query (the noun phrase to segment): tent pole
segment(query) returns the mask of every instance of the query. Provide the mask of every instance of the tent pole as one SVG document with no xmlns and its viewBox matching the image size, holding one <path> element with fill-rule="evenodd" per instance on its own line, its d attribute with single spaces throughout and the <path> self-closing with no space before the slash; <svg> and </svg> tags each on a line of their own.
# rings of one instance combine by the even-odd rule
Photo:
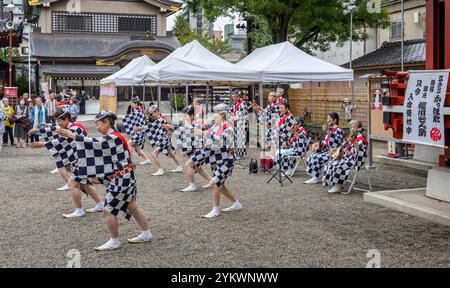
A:
<svg viewBox="0 0 450 288">
<path fill-rule="evenodd" d="M 206 87 L 206 111 L 207 115 L 209 112 L 209 82 Z"/>
<path fill-rule="evenodd" d="M 131 95 L 130 99 L 132 99 L 134 96 L 134 85 L 132 82 L 131 89 Z"/>
<path fill-rule="evenodd" d="M 143 83 L 143 104 L 145 101 L 145 80 Z"/>
<path fill-rule="evenodd" d="M 371 138 L 370 140 L 371 134 L 372 123 L 371 110 L 372 105 L 371 103 L 372 99 L 371 95 L 372 89 L 372 82 L 369 77 L 367 79 L 368 82 L 366 84 L 368 88 L 367 92 L 368 98 L 368 127 L 367 134 L 369 142 L 368 145 L 368 166 L 369 168 L 373 167 L 373 146 Z"/>
<path fill-rule="evenodd" d="M 157 103 L 158 109 L 160 109 L 161 99 L 161 85 L 160 81 L 158 85 L 157 96 Z"/>
<path fill-rule="evenodd" d="M 185 106 L 188 106 L 189 104 L 189 84 L 186 84 L 185 93 Z"/>
<path fill-rule="evenodd" d="M 171 123 L 173 123 L 173 114 L 172 99 L 173 99 L 172 96 L 173 98 L 172 90 L 173 86 L 172 88 L 172 84 L 170 84 L 169 89 L 169 93 L 170 97 L 169 101 L 170 111 L 170 115 Z"/>
<path fill-rule="evenodd" d="M 266 140 L 264 136 L 265 132 L 265 128 L 264 124 L 266 123 L 259 123 L 258 128 L 259 126 L 258 133 L 258 138 L 261 144 L 261 148 L 266 148 Z M 261 82 L 259 82 L 259 104 L 262 109 L 264 105 L 264 96 L 263 83 Z"/>
</svg>

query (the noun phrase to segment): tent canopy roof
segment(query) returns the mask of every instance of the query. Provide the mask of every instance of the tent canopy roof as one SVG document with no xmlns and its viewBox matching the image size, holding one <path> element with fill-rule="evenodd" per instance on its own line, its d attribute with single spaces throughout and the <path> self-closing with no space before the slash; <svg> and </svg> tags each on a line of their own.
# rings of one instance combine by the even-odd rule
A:
<svg viewBox="0 0 450 288">
<path fill-rule="evenodd" d="M 160 62 L 152 67 L 148 67 L 136 74 L 134 78 L 135 82 L 151 81 L 171 83 L 192 82 L 259 82 L 259 75 L 257 71 L 237 66 L 228 62 L 214 54 L 204 47 L 196 40 L 195 40 L 179 48 L 172 53 Z"/>
<path fill-rule="evenodd" d="M 244 68 L 249 67 L 258 71 L 261 75 L 261 81 L 267 83 L 283 83 L 313 81 L 353 81 L 353 70 L 340 67 L 314 57 L 304 52 L 288 42 L 284 42 L 257 49 L 245 58 L 236 64 L 239 67 Z"/>
<path fill-rule="evenodd" d="M 105 84 L 114 82 L 118 86 L 129 86 L 133 85 L 133 77 L 139 72 L 148 67 L 155 65 L 155 63 L 147 56 L 145 55 L 134 59 L 123 68 L 115 73 L 101 80 L 101 84 Z"/>
</svg>

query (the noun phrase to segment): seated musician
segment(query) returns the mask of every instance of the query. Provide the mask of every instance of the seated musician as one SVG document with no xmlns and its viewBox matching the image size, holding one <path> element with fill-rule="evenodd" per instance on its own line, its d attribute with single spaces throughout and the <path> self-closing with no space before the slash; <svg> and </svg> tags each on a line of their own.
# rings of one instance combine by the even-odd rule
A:
<svg viewBox="0 0 450 288">
<path fill-rule="evenodd" d="M 294 118 L 293 123 L 294 126 L 291 131 L 293 135 L 289 141 L 281 151 L 281 160 L 279 152 L 277 153 L 273 163 L 281 163 L 281 169 L 285 174 L 290 174 L 294 168 L 296 164 L 297 159 L 289 159 L 288 156 L 298 156 L 302 157 L 306 155 L 310 138 L 308 131 L 303 127 L 303 119 L 298 116 Z"/>
<path fill-rule="evenodd" d="M 362 123 L 357 120 L 353 120 L 349 123 L 350 129 L 350 133 L 345 142 L 340 148 L 330 150 L 333 154 L 333 160 L 326 165 L 324 171 L 323 182 L 324 186 L 331 186 L 327 193 L 338 193 L 342 191 L 344 182 L 347 180 L 350 170 L 356 167 L 359 170 L 362 166 L 366 157 L 366 153 L 368 146 L 368 142 L 362 132 Z"/>
<path fill-rule="evenodd" d="M 335 112 L 328 113 L 327 122 L 330 131 L 326 135 L 322 141 L 318 143 L 314 143 L 311 148 L 313 153 L 308 159 L 306 172 L 312 177 L 302 184 L 316 184 L 321 182 L 320 178 L 322 170 L 326 163 L 330 161 L 331 157 L 330 152 L 332 148 L 337 148 L 341 146 L 344 139 L 344 132 L 340 126 L 339 128 L 339 115 Z"/>
</svg>

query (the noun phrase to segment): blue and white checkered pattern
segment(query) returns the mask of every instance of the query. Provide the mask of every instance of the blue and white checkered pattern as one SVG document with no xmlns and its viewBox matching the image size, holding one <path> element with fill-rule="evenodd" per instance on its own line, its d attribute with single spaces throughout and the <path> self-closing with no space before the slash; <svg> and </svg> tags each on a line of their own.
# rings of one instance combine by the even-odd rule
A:
<svg viewBox="0 0 450 288">
<path fill-rule="evenodd" d="M 306 170 L 309 175 L 313 177 L 320 177 L 324 166 L 326 164 L 330 161 L 330 157 L 329 152 L 331 148 L 337 148 L 341 146 L 343 142 L 344 138 L 344 133 L 341 128 L 337 128 L 324 140 L 322 142 L 323 149 L 311 155 L 308 160 L 307 164 L 307 168 Z M 326 142 L 329 138 L 328 143 Z"/>
<path fill-rule="evenodd" d="M 81 136 L 76 136 L 75 140 L 78 160 L 71 178 L 78 182 L 83 183 L 89 178 L 97 178 L 105 185 L 107 193 L 105 197 L 105 209 L 117 217 L 124 217 L 129 220 L 132 217 L 128 210 L 128 206 L 132 199 L 136 197 L 137 192 L 136 185 L 136 181 L 133 172 L 115 178 L 110 181 L 108 177 L 115 171 L 121 170 L 128 165 L 132 163 L 130 156 L 121 139 L 115 135 L 110 134 L 102 137 L 96 138 Z"/>
<path fill-rule="evenodd" d="M 163 128 L 162 125 L 167 124 L 167 120 L 161 117 L 152 122 L 147 123 L 149 124 L 143 126 L 144 130 L 147 135 L 149 139 L 150 143 L 154 143 L 155 149 L 160 152 L 167 155 L 171 149 L 174 149 L 172 145 L 171 136 L 167 129 Z"/>
<path fill-rule="evenodd" d="M 288 158 L 288 156 L 298 156 L 302 157 L 305 156 L 308 149 L 308 144 L 310 140 L 310 136 L 304 132 L 300 132 L 299 134 L 291 144 L 290 149 L 281 149 L 281 159 L 279 153 L 277 153 L 274 161 L 279 168 L 284 172 L 294 169 L 297 159 Z M 281 161 L 281 167 L 279 166 Z"/>
<path fill-rule="evenodd" d="M 329 186 L 333 186 L 337 184 L 343 185 L 347 179 L 351 170 L 356 167 L 358 170 L 364 165 L 364 161 L 366 157 L 367 145 L 363 140 L 359 140 L 357 143 L 359 147 L 357 151 L 354 142 L 350 145 L 346 146 L 347 153 L 340 159 L 335 161 L 330 162 L 325 166 L 323 179 L 323 184 Z M 362 136 L 362 134 L 358 133 L 355 138 Z"/>
<path fill-rule="evenodd" d="M 77 162 L 76 151 L 76 147 L 75 143 L 72 139 L 68 139 L 64 137 L 60 137 L 56 132 L 59 127 L 55 125 L 49 127 L 41 128 L 40 131 L 44 136 L 44 144 L 47 149 L 51 155 L 55 159 L 57 168 L 61 168 L 69 165 L 73 165 Z M 79 126 L 75 126 L 71 125 L 68 129 L 77 135 L 86 136 L 85 132 Z"/>
<path fill-rule="evenodd" d="M 133 110 L 130 114 L 125 115 L 123 119 L 123 123 L 126 134 L 131 135 L 133 134 L 135 126 L 136 127 L 140 127 L 144 126 L 145 122 L 145 116 L 142 110 L 138 109 Z"/>
</svg>

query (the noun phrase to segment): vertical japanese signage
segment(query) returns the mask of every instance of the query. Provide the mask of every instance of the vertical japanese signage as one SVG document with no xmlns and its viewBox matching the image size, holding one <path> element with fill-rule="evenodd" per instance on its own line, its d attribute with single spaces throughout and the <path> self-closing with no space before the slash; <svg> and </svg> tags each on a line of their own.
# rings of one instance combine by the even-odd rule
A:
<svg viewBox="0 0 450 288">
<path fill-rule="evenodd" d="M 449 71 L 410 71 L 403 109 L 404 121 L 403 136 L 404 140 L 419 144 L 430 144 L 440 146 L 444 146 L 445 142 L 444 135 L 444 116 L 443 112 L 445 96 L 447 87 Z"/>
</svg>

